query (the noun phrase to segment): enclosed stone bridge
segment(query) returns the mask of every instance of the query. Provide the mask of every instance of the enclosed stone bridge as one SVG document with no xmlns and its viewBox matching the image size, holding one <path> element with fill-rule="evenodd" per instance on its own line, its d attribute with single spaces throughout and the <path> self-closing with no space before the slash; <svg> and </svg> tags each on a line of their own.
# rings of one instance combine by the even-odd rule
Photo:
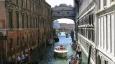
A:
<svg viewBox="0 0 115 64">
<path fill-rule="evenodd" d="M 75 18 L 75 14 L 74 7 L 70 6 L 72 5 L 61 4 L 58 6 L 56 6 L 52 8 L 52 19 L 53 21 L 58 19 L 65 18 L 71 19 L 74 20 Z"/>
</svg>

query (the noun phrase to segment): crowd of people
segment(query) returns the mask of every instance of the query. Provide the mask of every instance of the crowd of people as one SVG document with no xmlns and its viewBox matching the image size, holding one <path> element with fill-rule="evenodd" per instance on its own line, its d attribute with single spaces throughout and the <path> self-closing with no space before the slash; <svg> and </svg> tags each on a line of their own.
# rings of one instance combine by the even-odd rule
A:
<svg viewBox="0 0 115 64">
<path fill-rule="evenodd" d="M 19 56 L 17 56 L 16 61 L 17 64 L 26 63 L 29 61 L 29 57 L 28 54 L 24 54 L 26 55 L 23 54 Z"/>
<path fill-rule="evenodd" d="M 31 53 L 32 55 L 32 49 L 29 49 L 28 52 L 24 52 L 18 55 L 14 58 L 13 59 L 9 59 L 5 64 L 26 64 L 30 63 Z"/>
</svg>

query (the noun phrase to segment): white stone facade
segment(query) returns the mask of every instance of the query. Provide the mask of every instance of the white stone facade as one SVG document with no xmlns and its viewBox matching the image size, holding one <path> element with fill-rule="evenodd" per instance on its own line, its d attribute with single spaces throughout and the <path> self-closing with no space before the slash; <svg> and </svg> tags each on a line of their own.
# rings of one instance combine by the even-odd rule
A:
<svg viewBox="0 0 115 64">
<path fill-rule="evenodd" d="M 96 44 L 98 52 L 97 53 L 98 58 L 96 59 L 98 59 L 97 62 L 99 64 L 115 64 L 115 0 L 97 0 L 96 2 L 97 8 L 96 15 L 97 15 L 96 30 L 96 40 L 97 46 Z"/>
<path fill-rule="evenodd" d="M 96 50 L 95 46 L 96 48 L 95 41 L 95 13 L 94 15 L 95 9 L 95 5 L 93 0 L 80 0 L 79 11 L 78 18 L 77 16 L 78 20 L 77 18 L 76 22 L 78 25 L 78 43 L 82 49 L 82 64 L 87 64 L 88 62 L 89 55 L 92 55 L 90 57 L 91 61 L 90 59 L 90 64 L 96 64 Z M 89 52 L 90 45 L 92 47 L 90 53 Z M 84 56 L 86 57 L 83 57 Z"/>
<path fill-rule="evenodd" d="M 79 12 L 78 12 L 79 14 L 77 18 L 76 17 L 76 22 L 78 25 L 78 42 L 83 50 L 83 53 L 84 51 L 87 57 L 88 55 L 88 51 L 89 45 L 92 45 L 94 48 L 91 52 L 95 53 L 93 55 L 95 56 L 90 55 L 92 56 L 91 59 L 91 63 L 94 64 L 115 64 L 115 0 L 78 0 L 79 4 Z M 92 37 L 95 38 L 93 42 L 91 41 L 93 40 L 88 39 L 87 34 L 91 34 L 89 33 L 87 33 L 87 27 L 91 26 L 87 24 L 87 20 L 88 22 L 91 21 L 86 19 L 85 23 L 83 18 L 87 17 L 87 16 L 91 14 L 89 13 L 93 11 L 94 16 L 93 21 L 94 19 L 93 27 L 95 28 L 93 28 L 95 33 L 93 34 L 96 35 Z M 91 2 L 94 2 L 94 5 L 91 5 Z M 93 59 L 94 63 L 92 61 Z M 95 52 L 94 50 L 95 48 Z"/>
</svg>

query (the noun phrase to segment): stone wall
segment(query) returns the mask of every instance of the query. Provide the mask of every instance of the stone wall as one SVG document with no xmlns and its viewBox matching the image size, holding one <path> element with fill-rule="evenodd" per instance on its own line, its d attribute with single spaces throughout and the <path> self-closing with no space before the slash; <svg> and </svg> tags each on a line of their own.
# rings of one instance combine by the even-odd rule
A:
<svg viewBox="0 0 115 64">
<path fill-rule="evenodd" d="M 48 38 L 52 37 L 50 36 L 52 35 L 48 33 L 51 33 L 52 29 L 51 14 L 51 9 L 50 5 L 45 2 L 45 0 L 7 0 L 3 1 L 0 1 L 0 25 L 4 24 L 4 26 L 0 28 L 6 32 L 8 33 L 4 35 L 7 36 L 6 42 L 1 42 L 6 44 L 5 48 L 4 46 L 5 50 L 6 55 L 5 55 L 8 60 L 8 57 L 11 61 L 11 59 L 15 59 L 17 55 L 18 56 L 21 55 L 21 54 L 26 52 L 27 53 L 31 52 L 28 50 L 33 49 L 34 49 L 41 46 L 44 46 L 45 49 L 47 42 Z"/>
</svg>

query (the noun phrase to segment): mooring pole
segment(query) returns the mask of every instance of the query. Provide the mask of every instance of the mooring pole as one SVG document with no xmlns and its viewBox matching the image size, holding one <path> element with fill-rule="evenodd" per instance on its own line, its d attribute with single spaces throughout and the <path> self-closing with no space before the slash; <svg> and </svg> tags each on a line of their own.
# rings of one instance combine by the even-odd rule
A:
<svg viewBox="0 0 115 64">
<path fill-rule="evenodd" d="M 89 51 L 88 62 L 88 64 L 90 64 L 91 52 L 92 46 L 90 44 Z"/>
</svg>

